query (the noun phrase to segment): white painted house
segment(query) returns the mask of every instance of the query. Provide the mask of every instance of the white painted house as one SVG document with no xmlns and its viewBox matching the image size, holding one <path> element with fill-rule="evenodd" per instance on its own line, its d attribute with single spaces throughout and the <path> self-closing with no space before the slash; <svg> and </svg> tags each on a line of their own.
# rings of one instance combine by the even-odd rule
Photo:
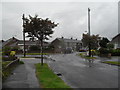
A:
<svg viewBox="0 0 120 90">
<path fill-rule="evenodd" d="M 111 42 L 109 43 L 114 44 L 114 49 L 120 48 L 120 32 L 119 34 L 112 38 Z"/>
</svg>

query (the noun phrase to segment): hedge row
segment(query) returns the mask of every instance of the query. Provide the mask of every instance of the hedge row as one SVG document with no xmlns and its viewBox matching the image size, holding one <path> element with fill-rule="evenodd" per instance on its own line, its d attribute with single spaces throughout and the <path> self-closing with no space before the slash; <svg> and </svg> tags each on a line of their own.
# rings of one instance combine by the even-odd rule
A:
<svg viewBox="0 0 120 90">
<path fill-rule="evenodd" d="M 120 56 L 120 49 L 111 49 L 109 50 L 105 48 L 100 48 L 99 51 L 100 55 L 103 54 L 105 55 L 111 53 L 112 56 Z"/>
</svg>

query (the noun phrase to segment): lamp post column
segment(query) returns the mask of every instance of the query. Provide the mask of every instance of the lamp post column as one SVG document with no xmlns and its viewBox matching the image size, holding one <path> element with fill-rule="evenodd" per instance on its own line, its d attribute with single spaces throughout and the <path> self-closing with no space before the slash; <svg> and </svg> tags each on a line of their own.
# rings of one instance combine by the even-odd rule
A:
<svg viewBox="0 0 120 90">
<path fill-rule="evenodd" d="M 88 44 L 89 50 L 89 57 L 91 57 L 91 49 L 90 36 L 90 9 L 88 7 L 88 28 L 89 40 L 89 46 Z"/>
<path fill-rule="evenodd" d="M 24 15 L 23 13 L 23 19 L 22 17 L 23 21 L 23 35 L 24 47 L 23 51 L 24 57 L 26 56 L 25 45 L 25 35 L 24 22 L 24 18 L 25 20 Z"/>
</svg>

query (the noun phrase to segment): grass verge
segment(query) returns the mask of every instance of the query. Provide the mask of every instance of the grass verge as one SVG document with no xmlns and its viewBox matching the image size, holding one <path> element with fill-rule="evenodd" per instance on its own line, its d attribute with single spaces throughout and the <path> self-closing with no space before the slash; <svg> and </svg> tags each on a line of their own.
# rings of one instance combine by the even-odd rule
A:
<svg viewBox="0 0 120 90">
<path fill-rule="evenodd" d="M 86 59 L 96 59 L 96 57 L 90 57 L 85 55 L 85 53 L 78 53 L 80 54 L 76 54 L 79 56 Z"/>
<path fill-rule="evenodd" d="M 105 61 L 102 63 L 107 63 L 108 64 L 120 66 L 120 62 L 116 61 Z"/>
<path fill-rule="evenodd" d="M 23 58 L 35 58 L 33 57 L 29 57 L 25 56 L 27 57 L 20 57 Z"/>
<path fill-rule="evenodd" d="M 36 75 L 42 88 L 68 88 L 72 89 L 65 83 L 64 82 L 64 81 L 55 74 L 53 72 L 48 66 L 47 64 L 44 64 L 42 67 L 40 63 L 36 64 L 35 63 L 36 69 Z"/>
<path fill-rule="evenodd" d="M 12 62 L 13 61 L 3 61 L 2 64 L 2 68 L 5 68 L 8 64 Z"/>
<path fill-rule="evenodd" d="M 40 59 L 42 57 L 20 57 L 23 58 L 39 58 Z M 43 59 L 47 59 L 47 57 L 43 57 Z"/>
<path fill-rule="evenodd" d="M 26 55 L 41 55 L 41 53 L 26 53 Z M 47 53 L 43 53 L 43 55 L 50 55 Z"/>
</svg>

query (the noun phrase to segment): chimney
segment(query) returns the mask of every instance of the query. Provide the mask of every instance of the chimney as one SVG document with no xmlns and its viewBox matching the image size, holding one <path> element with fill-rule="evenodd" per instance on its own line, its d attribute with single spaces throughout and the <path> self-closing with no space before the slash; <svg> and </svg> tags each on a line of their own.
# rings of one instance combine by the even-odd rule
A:
<svg viewBox="0 0 120 90">
<path fill-rule="evenodd" d="M 11 37 L 14 39 L 15 39 L 15 37 Z"/>
<path fill-rule="evenodd" d="M 73 39 L 72 36 L 71 39 Z"/>
</svg>

